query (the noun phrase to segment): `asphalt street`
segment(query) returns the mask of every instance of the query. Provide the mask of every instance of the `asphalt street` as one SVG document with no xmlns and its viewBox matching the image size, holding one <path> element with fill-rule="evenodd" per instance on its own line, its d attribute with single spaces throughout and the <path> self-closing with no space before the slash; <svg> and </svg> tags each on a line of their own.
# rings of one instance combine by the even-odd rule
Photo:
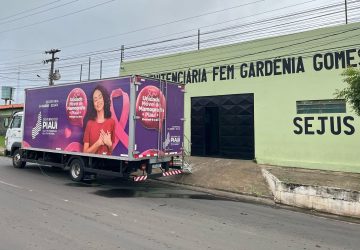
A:
<svg viewBox="0 0 360 250">
<path fill-rule="evenodd" d="M 157 182 L 135 183 L 126 182 L 116 179 L 103 177 L 92 183 L 74 183 L 68 177 L 68 173 L 61 170 L 34 165 L 30 165 L 23 169 L 14 169 L 9 158 L 0 157 L 0 250 L 35 249 L 158 249 L 245 249 L 249 250 L 270 249 L 318 249 L 331 249 L 335 250 L 348 249 L 360 249 L 360 225 L 288 210 L 281 208 L 235 201 Z"/>
</svg>

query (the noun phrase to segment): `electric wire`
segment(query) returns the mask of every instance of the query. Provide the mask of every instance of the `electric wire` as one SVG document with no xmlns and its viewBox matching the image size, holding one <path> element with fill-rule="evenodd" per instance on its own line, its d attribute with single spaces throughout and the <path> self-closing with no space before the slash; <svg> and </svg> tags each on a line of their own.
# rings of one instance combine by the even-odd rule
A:
<svg viewBox="0 0 360 250">
<path fill-rule="evenodd" d="M 223 62 L 225 60 L 230 60 L 235 59 L 241 57 L 245 57 L 251 55 L 261 54 L 262 53 L 267 52 L 267 50 L 263 50 L 255 53 L 239 55 L 239 56 L 232 58 L 229 59 L 229 58 L 207 62 L 204 63 L 204 62 L 199 65 L 192 65 L 189 67 L 203 66 L 209 64 L 214 64 L 219 62 Z M 295 45 L 303 44 L 304 42 L 305 41 L 300 41 L 302 42 L 290 44 L 286 46 L 279 46 L 281 47 L 271 49 L 271 51 L 288 47 L 292 47 Z M 320 38 L 312 39 L 307 40 L 307 42 L 313 41 L 317 41 L 320 39 L 322 39 L 335 36 L 333 34 L 331 35 L 324 36 Z M 184 69 L 182 68 L 178 68 L 174 69 L 170 69 L 170 71 L 179 70 Z M 167 70 L 163 70 L 162 72 L 169 72 L 169 69 L 165 69 Z M 155 72 L 148 72 L 145 74 L 152 74 Z M 337 34 L 342 34 L 346 32 L 344 32 L 340 32 Z M 360 35 L 358 34 L 354 36 L 352 37 L 357 37 Z M 289 54 L 287 54 L 287 56 L 292 56 Z M 254 59 L 250 61 L 254 61 L 256 59 Z M 240 63 L 238 62 L 232 62 L 235 63 Z M 315 46 L 311 47 L 309 48 L 315 48 L 313 47 Z M 283 54 L 282 56 L 278 56 L 280 57 L 284 56 Z M 358 29 L 354 29 L 352 30 L 356 30 Z M 357 45 L 359 44 L 355 44 L 353 45 Z M 341 46 L 339 47 L 343 47 L 345 46 Z M 330 48 L 326 49 L 329 50 L 329 49 Z"/>
<path fill-rule="evenodd" d="M 67 2 L 63 4 L 48 8 L 48 9 L 43 10 L 30 14 L 20 17 L 13 19 L 12 19 L 5 21 L 0 21 L 0 25 L 3 25 L 8 23 L 12 23 L 23 19 L 37 15 L 52 10 L 68 5 L 80 1 L 78 0 L 72 0 L 74 1 Z"/>
<path fill-rule="evenodd" d="M 77 64 L 70 64 L 68 65 L 62 66 L 63 68 L 67 67 L 80 66 Z M 213 38 L 213 40 L 208 39 L 207 42 L 213 41 L 211 42 L 216 42 L 216 39 L 221 39 L 219 38 Z M 178 46 L 173 45 L 173 49 L 179 48 L 180 47 L 184 45 L 176 45 Z M 105 61 L 109 60 L 107 61 L 116 60 L 114 59 L 108 58 L 110 59 L 106 59 L 102 60 Z M 35 64 L 27 64 L 29 65 L 25 65 L 28 66 L 32 66 Z M 100 51 L 95 55 L 101 55 Z M 119 58 L 119 56 L 115 57 L 116 59 L 117 61 Z M 357 8 L 355 8 L 350 9 L 353 10 Z M 185 44 L 188 46 L 191 44 Z M 43 68 L 42 70 L 46 71 L 44 70 L 47 70 Z M 3 73 L 1 72 L 0 72 L 1 75 Z M 118 64 L 119 66 L 119 62 L 117 62 Z M 356 2 L 355 0 L 354 2 Z M 357 13 L 356 11 L 355 13 Z M 231 37 L 230 35 L 229 37 Z M 23 66 L 25 66 L 24 64 Z M 14 71 L 13 73 L 15 73 Z"/>
<path fill-rule="evenodd" d="M 291 7 L 306 3 L 310 2 L 309 1 L 307 2 L 302 3 L 289 6 L 288 6 L 281 8 L 275 10 L 277 10 Z M 117 51 L 121 49 L 114 49 L 116 50 L 111 50 L 113 51 Z M 107 53 L 112 51 L 104 51 L 104 53 Z M 268 11 L 266 12 L 270 12 L 272 11 Z M 267 13 L 265 12 L 264 12 L 262 13 Z M 89 55 L 91 55 L 90 52 Z M 324 8 L 323 6 L 322 8 Z M 181 39 L 180 37 L 179 39 Z"/>
<path fill-rule="evenodd" d="M 8 19 L 13 17 L 18 16 L 25 13 L 30 12 L 35 10 L 40 9 L 46 6 L 51 5 L 57 2 L 61 1 L 62 0 L 58 0 L 45 4 L 39 6 L 34 8 L 25 10 L 18 13 L 9 15 L 9 16 L 4 17 L 0 17 L 0 21 Z"/>
<path fill-rule="evenodd" d="M 104 2 L 85 8 L 72 12 L 62 15 L 50 18 L 37 22 L 26 25 L 13 28 L 5 30 L 1 30 L 0 33 L 1 34 L 18 30 L 34 26 L 40 24 L 49 22 L 62 18 L 76 14 L 96 8 L 110 3 L 115 1 L 117 0 L 110 0 L 105 2 Z"/>
</svg>

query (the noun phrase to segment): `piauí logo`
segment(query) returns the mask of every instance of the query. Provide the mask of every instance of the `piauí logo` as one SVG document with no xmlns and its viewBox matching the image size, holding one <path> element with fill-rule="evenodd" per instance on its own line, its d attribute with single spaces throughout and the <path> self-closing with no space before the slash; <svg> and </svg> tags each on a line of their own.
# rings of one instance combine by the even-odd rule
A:
<svg viewBox="0 0 360 250">
<path fill-rule="evenodd" d="M 168 131 L 167 136 L 164 142 L 163 143 L 163 148 L 165 148 L 165 149 L 169 146 L 170 142 L 170 134 Z"/>
<path fill-rule="evenodd" d="M 32 139 L 35 139 L 42 129 L 42 116 L 41 112 L 39 112 L 37 121 L 35 125 L 36 126 L 32 128 Z"/>
</svg>

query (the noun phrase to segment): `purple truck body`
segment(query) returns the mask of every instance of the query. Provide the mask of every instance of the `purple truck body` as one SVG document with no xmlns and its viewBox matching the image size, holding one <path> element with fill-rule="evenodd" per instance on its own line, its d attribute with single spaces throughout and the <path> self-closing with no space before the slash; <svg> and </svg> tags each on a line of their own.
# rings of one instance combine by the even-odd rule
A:
<svg viewBox="0 0 360 250">
<path fill-rule="evenodd" d="M 145 158 L 178 155 L 182 153 L 183 141 L 184 92 L 182 85 L 138 76 L 99 80 L 39 88 L 27 89 L 26 94 L 24 122 L 24 131 L 22 147 L 26 149 L 103 157 L 126 160 L 137 160 Z M 91 138 L 98 138 L 102 131 L 110 136 L 112 146 L 106 151 L 99 150 L 93 153 L 85 152 L 84 148 L 85 142 L 91 147 Z M 105 118 L 99 121 L 96 100 L 96 90 L 101 93 L 103 104 Z"/>
</svg>

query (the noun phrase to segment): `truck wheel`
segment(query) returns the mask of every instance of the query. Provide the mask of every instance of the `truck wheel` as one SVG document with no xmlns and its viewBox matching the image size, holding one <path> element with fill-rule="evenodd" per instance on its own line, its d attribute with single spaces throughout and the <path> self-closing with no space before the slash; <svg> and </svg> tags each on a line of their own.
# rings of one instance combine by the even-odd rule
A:
<svg viewBox="0 0 360 250">
<path fill-rule="evenodd" d="M 13 154 L 12 161 L 14 167 L 17 168 L 24 168 L 26 164 L 26 162 L 22 161 L 21 156 L 20 150 L 18 149 L 16 149 Z"/>
<path fill-rule="evenodd" d="M 82 181 L 84 177 L 84 165 L 82 160 L 78 159 L 73 159 L 70 164 L 70 170 L 69 168 L 70 176 L 71 180 L 78 182 Z"/>
</svg>

